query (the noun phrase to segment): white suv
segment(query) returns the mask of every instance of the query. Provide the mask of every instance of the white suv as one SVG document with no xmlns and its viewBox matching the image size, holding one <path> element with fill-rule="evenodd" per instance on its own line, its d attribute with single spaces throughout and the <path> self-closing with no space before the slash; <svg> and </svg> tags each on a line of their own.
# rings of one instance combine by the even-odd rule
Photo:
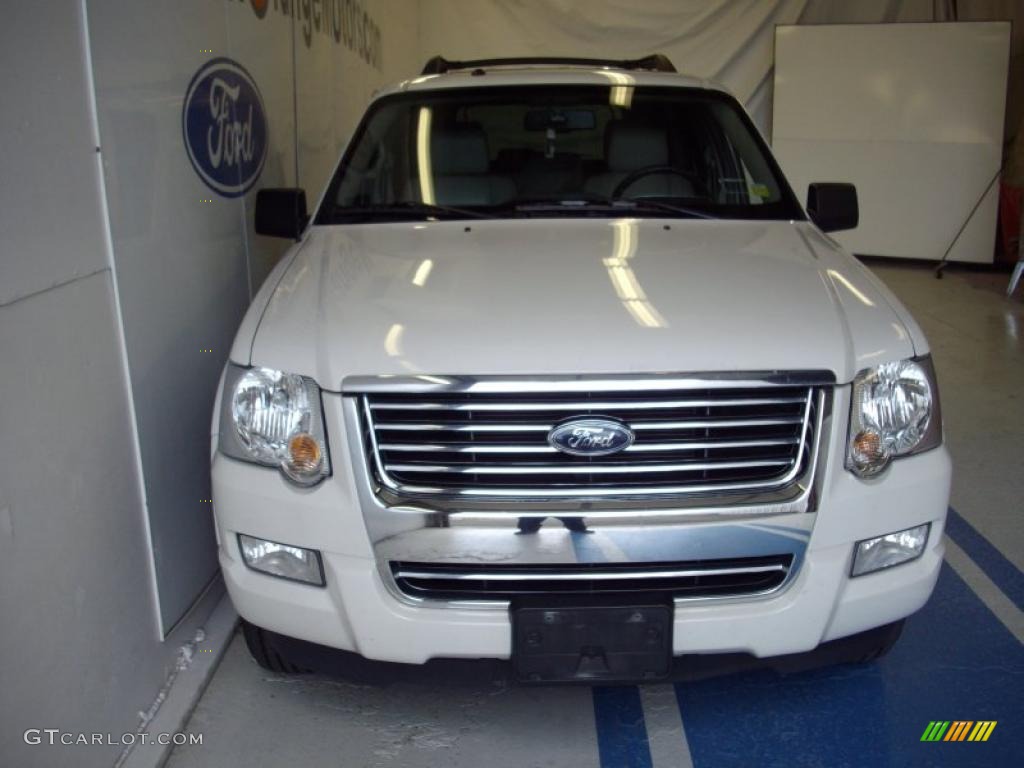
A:
<svg viewBox="0 0 1024 768">
<path fill-rule="evenodd" d="M 251 650 L 261 665 L 280 670 L 300 668 L 290 637 L 383 660 L 418 664 L 435 657 L 511 659 L 519 678 L 533 681 L 650 679 L 668 674 L 673 655 L 745 652 L 761 657 L 800 652 L 849 635 L 860 659 L 886 652 L 904 620 L 927 601 L 939 572 L 952 463 L 944 447 L 935 374 L 921 329 L 889 291 L 824 232 L 857 226 L 856 193 L 846 184 L 812 184 L 805 214 L 756 129 L 735 99 L 714 84 L 676 74 L 664 56 L 633 61 L 515 60 L 428 63 L 425 73 L 374 98 L 310 220 L 301 189 L 262 190 L 257 197 L 256 231 L 297 240 L 260 290 L 236 337 L 215 409 L 212 474 L 220 563 Z"/>
</svg>

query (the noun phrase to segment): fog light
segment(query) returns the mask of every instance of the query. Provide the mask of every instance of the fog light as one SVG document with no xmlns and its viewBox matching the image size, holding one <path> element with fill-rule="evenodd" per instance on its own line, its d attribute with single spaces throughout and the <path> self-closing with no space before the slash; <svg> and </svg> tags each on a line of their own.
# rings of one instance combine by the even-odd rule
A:
<svg viewBox="0 0 1024 768">
<path fill-rule="evenodd" d="M 884 569 L 916 559 L 923 553 L 928 538 L 930 523 L 909 529 L 862 541 L 856 544 L 851 576 L 858 576 Z"/>
<path fill-rule="evenodd" d="M 238 534 L 239 547 L 245 564 L 252 569 L 270 575 L 282 578 L 321 586 L 325 583 L 320 555 L 318 551 L 278 543 L 245 535 Z"/>
</svg>

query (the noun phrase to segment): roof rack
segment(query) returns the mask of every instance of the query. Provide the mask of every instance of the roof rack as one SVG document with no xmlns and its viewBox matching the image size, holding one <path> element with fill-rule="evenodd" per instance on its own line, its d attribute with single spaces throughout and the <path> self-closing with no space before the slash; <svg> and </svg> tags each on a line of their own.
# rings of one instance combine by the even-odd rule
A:
<svg viewBox="0 0 1024 768">
<path fill-rule="evenodd" d="M 454 70 L 477 69 L 499 66 L 541 65 L 545 64 L 596 67 L 610 67 L 629 70 L 643 70 L 674 73 L 678 70 L 664 54 L 653 54 L 642 58 L 621 60 L 563 57 L 521 57 L 450 61 L 441 56 L 435 56 L 428 60 L 422 71 L 422 75 L 442 74 Z"/>
</svg>

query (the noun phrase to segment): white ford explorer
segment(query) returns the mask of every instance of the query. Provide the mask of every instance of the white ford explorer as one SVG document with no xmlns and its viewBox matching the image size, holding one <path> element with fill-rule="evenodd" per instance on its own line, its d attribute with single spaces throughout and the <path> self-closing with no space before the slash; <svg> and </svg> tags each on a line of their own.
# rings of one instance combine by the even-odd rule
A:
<svg viewBox="0 0 1024 768">
<path fill-rule="evenodd" d="M 906 618 L 927 602 L 939 572 L 951 472 L 928 345 L 914 319 L 882 284 L 824 233 L 857 226 L 856 193 L 849 184 L 813 184 L 804 210 L 737 100 L 711 83 L 678 75 L 662 55 L 634 61 L 546 60 L 430 61 L 422 75 L 375 97 L 310 218 L 301 189 L 266 189 L 257 194 L 256 231 L 296 239 L 257 295 L 234 341 L 214 413 L 213 491 L 220 563 L 254 658 L 271 670 L 301 669 L 295 639 L 382 660 L 419 664 L 436 657 L 509 659 L 520 680 L 648 680 L 669 674 L 674 655 L 738 652 L 764 657 L 803 652 L 842 637 L 860 660 L 888 651 Z"/>
</svg>

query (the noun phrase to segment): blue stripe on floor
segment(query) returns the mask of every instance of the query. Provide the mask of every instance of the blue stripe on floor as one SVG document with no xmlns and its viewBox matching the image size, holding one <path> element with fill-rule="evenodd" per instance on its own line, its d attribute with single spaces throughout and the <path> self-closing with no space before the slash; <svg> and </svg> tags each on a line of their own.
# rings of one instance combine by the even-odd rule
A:
<svg viewBox="0 0 1024 768">
<path fill-rule="evenodd" d="M 652 768 L 652 761 L 640 692 L 636 685 L 619 686 L 597 686 L 592 688 L 592 695 L 601 768 Z M 591 538 L 594 534 L 572 532 L 571 539 L 578 561 L 603 562 L 607 560 L 600 548 L 593 545 Z"/>
<path fill-rule="evenodd" d="M 1011 562 L 989 541 L 952 508 L 950 508 L 946 524 L 946 532 L 954 541 L 1016 605 L 1020 610 L 1024 610 L 1024 574 Z"/>
<path fill-rule="evenodd" d="M 695 767 L 705 766 L 831 766 L 940 766 L 1018 765 L 1024 738 L 1024 699 L 1019 693 L 1024 682 L 1024 649 L 951 568 L 943 566 L 935 593 L 923 610 L 908 620 L 903 636 L 889 655 L 874 664 L 838 666 L 787 676 L 764 670 L 675 686 Z M 987 743 L 921 743 L 920 738 L 930 720 L 995 720 L 999 722 Z"/>
<path fill-rule="evenodd" d="M 637 686 L 600 686 L 592 689 L 601 768 L 651 768 L 652 763 L 640 694 Z"/>
</svg>

